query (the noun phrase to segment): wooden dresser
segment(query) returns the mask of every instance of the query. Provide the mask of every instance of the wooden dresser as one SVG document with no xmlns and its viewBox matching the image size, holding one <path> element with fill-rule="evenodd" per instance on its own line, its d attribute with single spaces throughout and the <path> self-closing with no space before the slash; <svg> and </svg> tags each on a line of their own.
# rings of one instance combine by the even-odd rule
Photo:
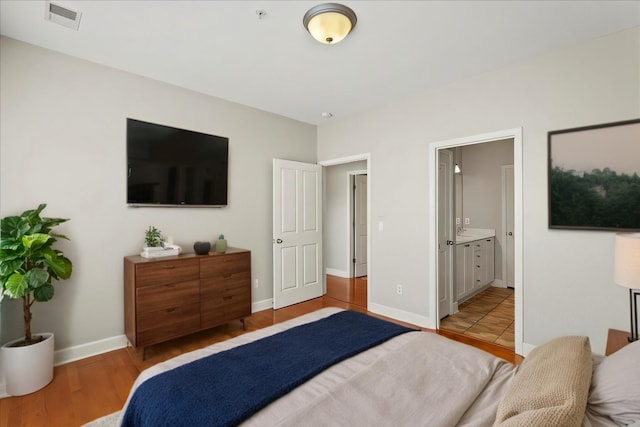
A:
<svg viewBox="0 0 640 427">
<path fill-rule="evenodd" d="M 165 341 L 236 320 L 242 320 L 251 314 L 251 264 L 249 251 L 235 248 L 229 248 L 225 254 L 211 253 L 207 255 L 184 254 L 173 257 L 147 259 L 140 256 L 128 256 L 124 258 L 124 276 L 125 332 L 128 339 L 134 347 L 143 347 Z"/>
</svg>

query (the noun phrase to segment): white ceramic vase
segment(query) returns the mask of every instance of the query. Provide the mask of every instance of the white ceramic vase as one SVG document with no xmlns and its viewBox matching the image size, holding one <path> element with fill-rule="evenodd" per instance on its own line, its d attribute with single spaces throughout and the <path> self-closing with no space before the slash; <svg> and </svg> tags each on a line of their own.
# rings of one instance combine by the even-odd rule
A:
<svg viewBox="0 0 640 427">
<path fill-rule="evenodd" d="M 28 394 L 36 391 L 42 388 L 51 382 L 53 378 L 54 350 L 54 333 L 39 333 L 34 335 L 40 335 L 45 336 L 44 340 L 40 342 L 29 346 L 15 347 L 10 347 L 10 345 L 23 339 L 18 339 L 7 343 L 2 346 L 0 354 L 6 383 L 6 393 L 12 396 L 19 396 Z"/>
</svg>

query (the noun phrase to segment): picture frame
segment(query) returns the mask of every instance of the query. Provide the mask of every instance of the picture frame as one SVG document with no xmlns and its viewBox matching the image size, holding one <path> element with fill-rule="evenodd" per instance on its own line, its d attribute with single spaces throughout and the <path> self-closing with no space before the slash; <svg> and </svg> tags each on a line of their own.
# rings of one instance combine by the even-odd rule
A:
<svg viewBox="0 0 640 427">
<path fill-rule="evenodd" d="M 623 121 L 548 132 L 548 225 L 550 229 L 565 229 L 631 231 L 640 231 L 640 119 Z"/>
</svg>

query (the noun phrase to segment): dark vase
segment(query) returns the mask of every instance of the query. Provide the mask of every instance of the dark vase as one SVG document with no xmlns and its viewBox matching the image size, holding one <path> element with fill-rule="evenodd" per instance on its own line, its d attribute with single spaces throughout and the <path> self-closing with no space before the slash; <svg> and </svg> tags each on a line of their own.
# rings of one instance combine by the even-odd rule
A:
<svg viewBox="0 0 640 427">
<path fill-rule="evenodd" d="M 194 249 L 195 253 L 199 255 L 203 255 L 208 254 L 211 248 L 211 246 L 210 242 L 196 242 L 194 245 Z"/>
</svg>

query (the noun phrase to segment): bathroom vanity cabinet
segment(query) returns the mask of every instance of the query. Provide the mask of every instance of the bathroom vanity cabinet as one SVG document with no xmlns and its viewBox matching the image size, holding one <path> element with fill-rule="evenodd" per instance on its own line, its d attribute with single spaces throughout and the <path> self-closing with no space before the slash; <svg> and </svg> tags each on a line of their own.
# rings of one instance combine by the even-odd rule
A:
<svg viewBox="0 0 640 427">
<path fill-rule="evenodd" d="M 495 247 L 494 236 L 462 243 L 456 244 L 456 299 L 459 301 L 473 294 L 493 282 L 495 278 Z"/>
</svg>

